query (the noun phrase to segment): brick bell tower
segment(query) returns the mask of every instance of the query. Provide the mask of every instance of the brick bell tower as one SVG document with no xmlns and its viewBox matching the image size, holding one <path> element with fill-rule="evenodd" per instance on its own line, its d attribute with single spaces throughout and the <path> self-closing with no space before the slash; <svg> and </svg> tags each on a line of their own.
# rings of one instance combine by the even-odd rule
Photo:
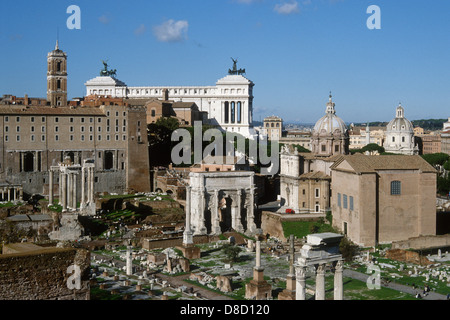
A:
<svg viewBox="0 0 450 320">
<path fill-rule="evenodd" d="M 67 106 L 67 54 L 59 49 L 58 39 L 54 50 L 48 53 L 47 59 L 48 63 L 47 80 L 47 100 L 52 107 L 61 106 Z"/>
</svg>

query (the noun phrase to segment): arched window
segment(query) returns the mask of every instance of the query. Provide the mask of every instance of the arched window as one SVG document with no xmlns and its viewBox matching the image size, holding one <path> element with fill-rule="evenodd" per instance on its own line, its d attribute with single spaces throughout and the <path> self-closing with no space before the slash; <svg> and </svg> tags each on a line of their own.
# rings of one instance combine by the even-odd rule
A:
<svg viewBox="0 0 450 320">
<path fill-rule="evenodd" d="M 224 111 L 224 121 L 225 123 L 229 123 L 229 102 L 227 102 L 229 101 L 225 102 Z"/>
<path fill-rule="evenodd" d="M 151 112 L 151 116 L 154 117 L 156 116 L 156 112 L 155 109 L 152 109 Z"/>
<path fill-rule="evenodd" d="M 401 182 L 399 181 L 392 181 L 391 184 L 391 195 L 401 195 Z"/>
</svg>

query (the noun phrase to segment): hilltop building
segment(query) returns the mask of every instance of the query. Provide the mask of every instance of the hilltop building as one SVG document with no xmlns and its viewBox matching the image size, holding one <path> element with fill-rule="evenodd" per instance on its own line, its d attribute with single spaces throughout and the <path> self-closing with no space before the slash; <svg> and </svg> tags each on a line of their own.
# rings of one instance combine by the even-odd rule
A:
<svg viewBox="0 0 450 320">
<path fill-rule="evenodd" d="M 160 99 L 164 100 L 163 95 L 168 96 L 174 103 L 181 102 L 195 103 L 199 111 L 207 113 L 207 124 L 216 125 L 223 130 L 238 133 L 247 138 L 252 138 L 257 135 L 253 127 L 253 91 L 254 83 L 243 76 L 245 70 L 236 68 L 237 60 L 234 60 L 233 69 L 228 70 L 228 75 L 218 80 L 215 86 L 149 86 L 129 87 L 123 82 L 115 78 L 115 72 L 107 69 L 107 64 L 105 63 L 105 68 L 99 76 L 90 80 L 85 83 L 86 89 L 86 95 L 100 95 L 131 100 L 139 100 L 144 101 L 152 99 Z"/>
<path fill-rule="evenodd" d="M 408 155 L 416 155 L 419 153 L 419 149 L 415 142 L 414 135 L 414 129 L 412 124 L 405 116 L 404 109 L 400 104 L 396 110 L 396 117 L 388 123 L 386 130 L 386 136 L 384 146 L 386 152 Z"/>
</svg>

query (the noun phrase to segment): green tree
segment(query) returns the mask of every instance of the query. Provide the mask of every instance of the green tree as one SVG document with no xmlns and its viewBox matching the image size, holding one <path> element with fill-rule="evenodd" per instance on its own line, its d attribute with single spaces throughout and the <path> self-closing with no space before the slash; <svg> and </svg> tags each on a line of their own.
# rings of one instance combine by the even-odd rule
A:
<svg viewBox="0 0 450 320">
<path fill-rule="evenodd" d="M 339 249 L 345 261 L 351 261 L 356 253 L 357 252 L 358 246 L 351 241 L 345 236 L 344 236 L 341 241 L 339 247 Z"/>
<path fill-rule="evenodd" d="M 450 157 L 450 155 L 449 155 L 445 153 L 434 153 L 432 154 L 428 154 L 422 155 L 422 158 L 432 165 L 434 166 L 437 165 L 443 165 L 447 162 Z"/>
<path fill-rule="evenodd" d="M 224 245 L 223 245 L 222 249 L 227 258 L 227 260 L 231 262 L 235 262 L 238 261 L 239 253 L 240 253 L 242 249 L 239 247 L 230 244 L 226 244 Z"/>
<path fill-rule="evenodd" d="M 384 152 L 386 152 L 385 151 L 384 147 L 377 145 L 379 144 L 373 143 L 369 143 L 371 144 L 368 144 L 361 149 L 362 154 L 363 153 L 367 151 L 371 152 L 376 151 L 380 154 Z"/>
</svg>

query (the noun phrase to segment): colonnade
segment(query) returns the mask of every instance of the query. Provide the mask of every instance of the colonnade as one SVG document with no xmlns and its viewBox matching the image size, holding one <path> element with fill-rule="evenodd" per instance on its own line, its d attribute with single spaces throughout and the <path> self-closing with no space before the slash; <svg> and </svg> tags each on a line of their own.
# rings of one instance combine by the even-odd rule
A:
<svg viewBox="0 0 450 320">
<path fill-rule="evenodd" d="M 77 180 L 80 179 L 81 183 L 81 191 L 80 208 L 83 209 L 86 205 L 94 203 L 94 172 L 95 164 L 85 159 L 83 166 L 78 165 L 74 165 L 68 162 L 62 163 L 57 166 L 51 166 L 49 173 L 49 205 L 53 204 L 54 200 L 54 173 L 57 172 L 59 177 L 59 189 L 58 193 L 59 199 L 59 203 L 62 207 L 62 211 L 65 212 L 69 210 L 73 211 L 77 210 L 77 203 L 78 199 L 77 194 Z M 81 176 L 78 179 L 77 176 Z"/>
<path fill-rule="evenodd" d="M 10 185 L 6 186 L 0 187 L 1 199 L 1 201 L 7 202 L 22 201 L 23 199 L 23 187 L 21 186 L 11 186 Z"/>
<path fill-rule="evenodd" d="M 321 262 L 311 266 L 304 264 L 299 264 L 295 266 L 296 272 L 296 300 L 306 300 L 306 272 L 309 266 L 314 270 L 316 280 L 315 291 L 315 300 L 325 300 L 325 280 L 326 266 L 327 262 Z M 334 300 L 343 300 L 343 260 L 339 259 L 339 260 L 333 262 L 332 270 L 334 270 Z"/>
</svg>

